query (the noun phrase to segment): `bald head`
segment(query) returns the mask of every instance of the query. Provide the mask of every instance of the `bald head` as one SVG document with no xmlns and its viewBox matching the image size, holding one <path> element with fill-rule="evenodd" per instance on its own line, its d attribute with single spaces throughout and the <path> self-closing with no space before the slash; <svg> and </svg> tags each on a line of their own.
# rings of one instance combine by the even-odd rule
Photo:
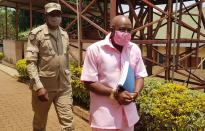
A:
<svg viewBox="0 0 205 131">
<path fill-rule="evenodd" d="M 129 18 L 123 15 L 119 15 L 117 16 L 116 16 L 112 19 L 111 24 L 111 33 L 110 38 L 113 45 L 113 46 L 121 52 L 122 52 L 123 46 L 127 45 L 127 43 L 128 45 L 131 39 L 131 33 L 130 33 L 132 29 L 132 24 Z"/>
<path fill-rule="evenodd" d="M 132 28 L 132 26 L 131 22 L 129 18 L 123 15 L 120 15 L 116 16 L 112 19 L 111 24 L 111 28 L 113 28 L 117 30 L 119 30 L 121 28 Z"/>
</svg>

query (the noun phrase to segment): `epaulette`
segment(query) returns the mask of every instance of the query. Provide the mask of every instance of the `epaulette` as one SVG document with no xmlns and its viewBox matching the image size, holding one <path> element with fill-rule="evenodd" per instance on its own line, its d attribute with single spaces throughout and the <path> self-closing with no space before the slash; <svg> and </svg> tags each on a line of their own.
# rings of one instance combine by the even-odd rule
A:
<svg viewBox="0 0 205 131">
<path fill-rule="evenodd" d="M 40 26 L 38 27 L 33 29 L 29 34 L 29 38 L 30 40 L 34 40 L 35 39 L 37 34 L 41 31 L 42 31 L 42 26 Z"/>
<path fill-rule="evenodd" d="M 61 27 L 59 28 L 64 31 L 65 31 L 65 29 Z"/>
<path fill-rule="evenodd" d="M 60 26 L 61 33 L 64 35 L 68 35 L 67 31 L 61 27 Z"/>
</svg>

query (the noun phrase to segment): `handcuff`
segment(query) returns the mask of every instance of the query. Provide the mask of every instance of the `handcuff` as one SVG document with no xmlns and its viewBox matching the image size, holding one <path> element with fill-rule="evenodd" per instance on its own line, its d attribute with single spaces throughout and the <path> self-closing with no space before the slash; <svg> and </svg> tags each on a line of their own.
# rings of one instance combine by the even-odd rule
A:
<svg viewBox="0 0 205 131">
<path fill-rule="evenodd" d="M 116 87 L 118 88 L 112 88 L 111 95 L 110 93 L 109 98 L 114 99 L 116 99 L 118 93 L 124 91 L 124 88 L 121 86 Z M 135 97 L 135 99 L 134 98 L 134 96 L 132 96 L 132 100 L 134 103 L 135 100 L 139 95 L 139 92 L 136 91 L 131 93 L 134 93 L 137 97 Z"/>
<path fill-rule="evenodd" d="M 117 89 L 116 88 L 112 88 L 111 95 L 110 93 L 109 98 L 114 99 L 116 98 L 117 93 Z"/>
</svg>

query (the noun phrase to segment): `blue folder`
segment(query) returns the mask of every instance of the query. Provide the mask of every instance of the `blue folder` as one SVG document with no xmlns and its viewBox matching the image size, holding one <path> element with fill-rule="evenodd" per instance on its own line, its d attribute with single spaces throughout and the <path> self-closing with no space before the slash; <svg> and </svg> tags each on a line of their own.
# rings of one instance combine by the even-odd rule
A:
<svg viewBox="0 0 205 131">
<path fill-rule="evenodd" d="M 135 88 L 135 75 L 134 71 L 130 65 L 129 62 L 126 61 L 124 64 L 123 71 L 122 71 L 120 80 L 118 86 L 119 86 L 131 93 L 134 92 Z"/>
</svg>

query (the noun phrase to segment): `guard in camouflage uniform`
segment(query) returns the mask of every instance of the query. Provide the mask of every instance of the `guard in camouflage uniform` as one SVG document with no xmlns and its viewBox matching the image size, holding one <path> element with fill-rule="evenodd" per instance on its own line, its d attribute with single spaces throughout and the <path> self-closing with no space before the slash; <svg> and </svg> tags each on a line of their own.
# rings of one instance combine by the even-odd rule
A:
<svg viewBox="0 0 205 131">
<path fill-rule="evenodd" d="M 48 112 L 52 103 L 53 103 L 56 110 L 59 121 L 63 131 L 74 131 L 73 125 L 72 106 L 72 90 L 70 82 L 70 72 L 68 68 L 68 53 L 69 39 L 67 33 L 60 26 L 61 21 L 62 19 L 61 14 L 62 14 L 60 5 L 56 3 L 49 3 L 45 5 L 46 23 L 32 30 L 29 35 L 26 51 L 27 69 L 31 80 L 32 96 L 32 105 L 34 113 L 33 124 L 33 131 L 45 131 L 46 127 Z"/>
</svg>

